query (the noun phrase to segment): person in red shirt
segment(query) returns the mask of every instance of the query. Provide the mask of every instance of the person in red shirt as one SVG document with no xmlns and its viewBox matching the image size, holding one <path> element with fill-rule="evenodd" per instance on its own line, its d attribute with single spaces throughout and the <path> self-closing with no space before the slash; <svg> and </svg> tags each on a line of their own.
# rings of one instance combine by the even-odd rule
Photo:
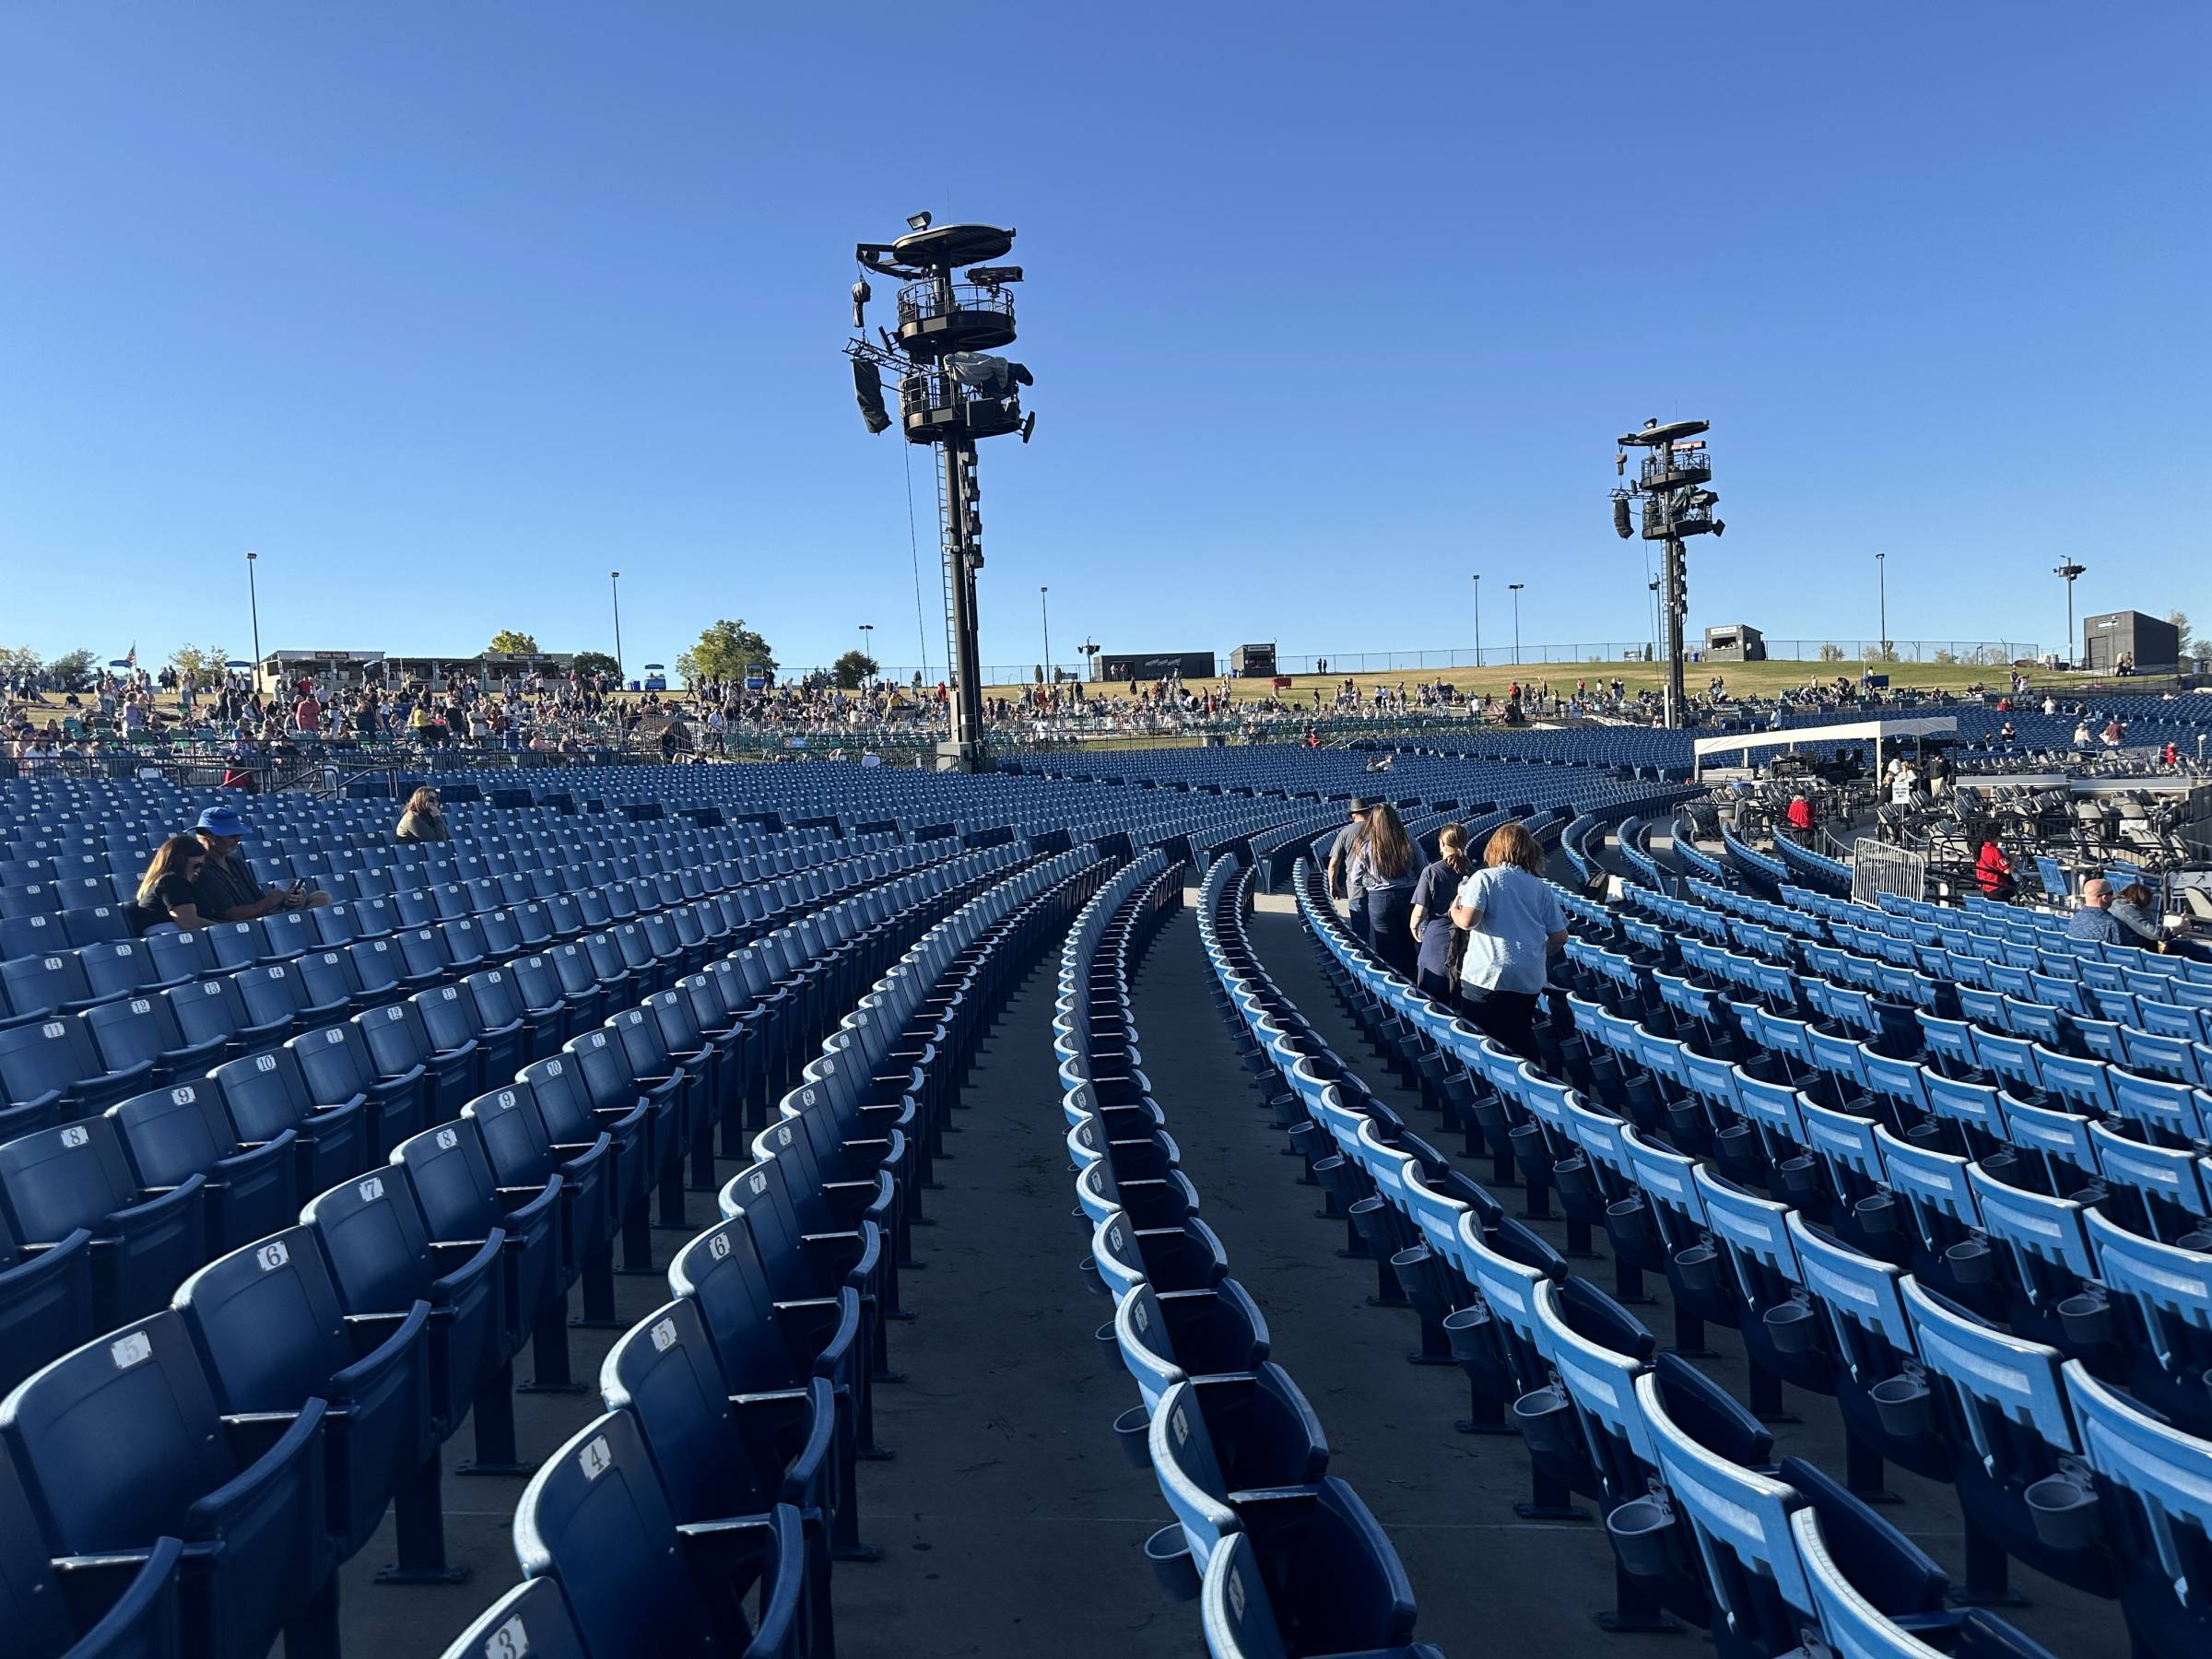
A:
<svg viewBox="0 0 2212 1659">
<path fill-rule="evenodd" d="M 1794 794 L 1785 816 L 1787 822 L 1800 844 L 1810 845 L 1816 820 L 1815 810 L 1806 796 L 1800 793 Z"/>
<path fill-rule="evenodd" d="M 1984 896 L 1994 901 L 2011 898 L 2015 886 L 2010 862 L 1994 839 L 1984 839 L 1976 865 L 1976 881 Z"/>
<path fill-rule="evenodd" d="M 294 712 L 294 728 L 299 731 L 311 734 L 319 730 L 322 710 L 312 691 L 303 692 L 296 704 Z"/>
</svg>

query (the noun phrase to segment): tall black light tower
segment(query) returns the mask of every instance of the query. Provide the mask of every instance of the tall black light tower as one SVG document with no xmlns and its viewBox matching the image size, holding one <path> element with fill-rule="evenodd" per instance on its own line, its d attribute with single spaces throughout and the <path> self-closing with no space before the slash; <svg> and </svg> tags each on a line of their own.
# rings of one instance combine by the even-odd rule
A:
<svg viewBox="0 0 2212 1659">
<path fill-rule="evenodd" d="M 1704 533 L 1722 534 L 1725 525 L 1711 512 L 1720 499 L 1709 487 L 1712 463 L 1702 437 L 1710 422 L 1690 419 L 1663 424 L 1654 419 L 1618 439 L 1617 475 L 1625 479 L 1630 447 L 1647 449 L 1633 487 L 1624 482 L 1613 490 L 1615 529 L 1624 540 L 1637 534 L 1630 502 L 1641 500 L 1641 538 L 1665 544 L 1661 578 L 1660 642 L 1667 656 L 1668 673 L 1664 703 L 1664 724 L 1677 729 L 1688 724 L 1684 679 L 1687 586 L 1683 537 Z"/>
<path fill-rule="evenodd" d="M 2065 582 L 2067 599 L 2067 619 L 2065 652 L 2063 659 L 2064 665 L 2070 668 L 2075 662 L 2074 620 L 2074 584 L 2080 575 L 2086 572 L 2086 566 L 2069 559 L 2054 569 L 2053 572 Z"/>
<path fill-rule="evenodd" d="M 859 333 L 845 345 L 864 419 L 873 433 L 893 424 L 883 397 L 886 371 L 895 382 L 900 425 L 908 442 L 939 445 L 938 500 L 951 678 L 949 740 L 938 745 L 938 770 L 977 771 L 986 769 L 975 573 L 982 567 L 976 444 L 982 439 L 1018 432 L 1026 443 L 1035 422 L 1020 406 L 1019 388 L 1034 383 L 1027 367 L 994 354 L 1017 337 L 1009 285 L 1022 279 L 1021 267 L 989 264 L 1011 252 L 1015 230 L 971 224 L 935 227 L 927 212 L 909 218 L 909 233 L 888 244 L 858 243 L 855 253 L 864 274 L 852 287 L 853 328 L 865 328 L 865 306 L 872 297 L 867 272 L 899 278 L 896 332 L 877 327 L 878 345 Z"/>
</svg>

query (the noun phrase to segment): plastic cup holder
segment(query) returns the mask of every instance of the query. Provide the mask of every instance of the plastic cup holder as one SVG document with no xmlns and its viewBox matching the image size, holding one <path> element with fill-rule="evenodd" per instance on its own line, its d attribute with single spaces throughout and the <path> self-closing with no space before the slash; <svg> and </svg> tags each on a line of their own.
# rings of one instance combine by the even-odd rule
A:
<svg viewBox="0 0 2212 1659">
<path fill-rule="evenodd" d="M 1180 1524 L 1170 1524 L 1148 1536 L 1143 1546 L 1144 1555 L 1161 1590 L 1172 1601 L 1186 1602 L 1196 1599 L 1200 1591 L 1200 1579 L 1187 1539 Z"/>
<path fill-rule="evenodd" d="M 1769 1339 L 1778 1353 L 1800 1355 L 1812 1351 L 1816 1332 L 1814 1310 L 1803 1301 L 1790 1300 L 1767 1308 L 1762 1314 L 1762 1323 Z"/>
<path fill-rule="evenodd" d="M 1674 1269 L 1684 1288 L 1696 1294 L 1708 1295 L 1717 1291 L 1722 1281 L 1718 1251 L 1711 1244 L 1696 1244 L 1678 1251 L 1673 1257 Z"/>
<path fill-rule="evenodd" d="M 1123 1412 L 1113 1420 L 1112 1430 L 1124 1458 L 1136 1469 L 1150 1469 L 1148 1447 L 1149 1418 L 1147 1408 L 1140 1404 Z"/>
<path fill-rule="evenodd" d="M 1608 1232 L 1617 1239 L 1624 1239 L 1631 1244 L 1648 1245 L 1652 1237 L 1652 1219 L 1644 1199 L 1640 1195 L 1611 1202 L 1606 1207 L 1606 1223 Z"/>
<path fill-rule="evenodd" d="M 2095 1546 L 2101 1535 L 2098 1496 L 2083 1479 L 2066 1472 L 2047 1477 L 2028 1486 L 2023 1495 L 2036 1535 L 2046 1547 L 2058 1551 L 2077 1551 Z"/>
<path fill-rule="evenodd" d="M 1576 1444 L 1571 1406 L 1562 1389 L 1555 1383 L 1520 1395 L 1512 1404 L 1513 1419 L 1532 1454 L 1569 1454 Z"/>
<path fill-rule="evenodd" d="M 1810 1199 L 1821 1192 L 1825 1182 L 1825 1174 L 1817 1159 L 1807 1153 L 1782 1160 L 1774 1166 L 1774 1175 L 1785 1193 L 1794 1199 Z"/>
<path fill-rule="evenodd" d="M 1991 1282 L 1995 1273 L 1994 1256 L 1986 1241 L 1970 1238 L 1948 1246 L 1944 1253 L 1946 1264 L 1957 1283 L 1967 1286 L 1982 1286 Z"/>
<path fill-rule="evenodd" d="M 1111 1320 L 1097 1327 L 1094 1333 L 1094 1340 L 1101 1359 L 1111 1371 L 1119 1371 L 1124 1368 L 1114 1323 Z"/>
<path fill-rule="evenodd" d="M 1679 1544 L 1677 1521 L 1668 1506 L 1660 1499 L 1647 1496 L 1620 1504 L 1606 1516 L 1606 1526 L 1619 1563 L 1631 1576 L 1645 1579 L 1663 1578 L 1675 1572 Z"/>
<path fill-rule="evenodd" d="M 1885 1432 L 1896 1441 L 1909 1441 L 1922 1438 L 1932 1430 L 1934 1424 L 1933 1399 L 1927 1384 L 1919 1377 L 1899 1374 L 1876 1382 L 1868 1392 L 1877 1418 Z"/>
<path fill-rule="evenodd" d="M 1920 1147 L 1931 1148 L 1939 1148 L 1945 1137 L 1942 1124 L 1931 1119 L 1915 1124 L 1906 1131 L 1903 1138 Z"/>
<path fill-rule="evenodd" d="M 1485 1304 L 1453 1310 L 1441 1323 L 1453 1356 L 1464 1363 L 1489 1363 L 1493 1361 L 1492 1315 Z"/>
<path fill-rule="evenodd" d="M 2069 1342 L 2079 1347 L 2088 1347 L 2102 1346 L 2113 1340 L 2115 1334 L 2114 1316 L 2110 1303 L 2104 1296 L 2092 1292 L 2079 1292 L 2062 1299 L 2057 1305 L 2057 1313 Z"/>
<path fill-rule="evenodd" d="M 1853 1219 L 1863 1234 L 1869 1236 L 1888 1235 L 1894 1230 L 1896 1223 L 1896 1205 L 1893 1197 L 1887 1194 L 1876 1194 L 1855 1201 L 1853 1206 Z"/>
<path fill-rule="evenodd" d="M 1588 1158 L 1579 1154 L 1559 1160 L 1552 1167 L 1553 1184 L 1564 1202 L 1586 1201 L 1597 1191 Z"/>
</svg>

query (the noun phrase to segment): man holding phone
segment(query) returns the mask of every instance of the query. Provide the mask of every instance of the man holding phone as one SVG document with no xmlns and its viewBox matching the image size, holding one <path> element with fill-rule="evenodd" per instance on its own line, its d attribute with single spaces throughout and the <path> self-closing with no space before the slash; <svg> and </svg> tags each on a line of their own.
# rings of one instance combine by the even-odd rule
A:
<svg viewBox="0 0 2212 1659">
<path fill-rule="evenodd" d="M 288 910 L 326 907 L 334 901 L 327 892 L 309 889 L 303 881 L 273 890 L 264 888 L 244 859 L 234 856 L 251 830 L 231 806 L 219 805 L 202 811 L 194 830 L 207 855 L 194 888 L 199 914 L 206 920 L 218 922 L 246 922 Z"/>
</svg>

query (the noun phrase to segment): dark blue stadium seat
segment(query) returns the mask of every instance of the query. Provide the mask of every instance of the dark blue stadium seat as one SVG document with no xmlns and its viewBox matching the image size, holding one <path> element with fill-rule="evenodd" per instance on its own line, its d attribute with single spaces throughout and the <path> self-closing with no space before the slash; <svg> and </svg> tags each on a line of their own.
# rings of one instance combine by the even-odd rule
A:
<svg viewBox="0 0 2212 1659">
<path fill-rule="evenodd" d="M 404 1171 L 430 1238 L 443 1243 L 474 1242 L 497 1230 L 502 1233 L 504 1354 L 511 1358 L 535 1337 L 539 1388 L 570 1388 L 567 1338 L 568 1254 L 562 1240 L 561 1177 L 557 1173 L 526 1187 L 500 1185 L 487 1157 L 471 1115 L 422 1131 L 394 1149 L 391 1162 Z"/>
<path fill-rule="evenodd" d="M 141 1556 L 106 1564 L 79 1559 L 55 1562 L 11 1463 L 0 1454 L 0 1628 L 7 1631 L 10 1653 L 19 1659 L 184 1659 L 178 1583 L 184 1547 L 176 1536 L 157 1538 Z M 58 1568 L 68 1571 L 67 1589 Z"/>
<path fill-rule="evenodd" d="M 490 1091 L 464 1106 L 463 1120 L 474 1124 L 485 1158 L 501 1188 L 542 1187 L 558 1179 L 562 1206 L 560 1235 L 563 1282 L 582 1281 L 584 1295 L 583 1324 L 600 1326 L 614 1324 L 611 1242 L 618 1225 L 616 1156 L 610 1135 L 594 1129 L 592 1140 L 570 1144 L 554 1141 L 532 1085 L 523 1081 Z"/>
<path fill-rule="evenodd" d="M 1201 1591 L 1202 1627 L 1212 1659 L 1442 1659 L 1438 1649 L 1410 1641 L 1417 1616 L 1411 1588 L 1394 1548 L 1365 1506 L 1345 1483 L 1331 1477 L 1281 1510 L 1255 1504 L 1243 1530 L 1230 1535 L 1212 1555 Z"/>
<path fill-rule="evenodd" d="M 206 1257 L 202 1173 L 193 1173 L 160 1193 L 150 1193 L 134 1177 L 112 1122 L 94 1116 L 0 1144 L 0 1203 L 19 1252 L 65 1247 L 78 1230 L 88 1231 L 94 1313 L 102 1324 L 120 1324 L 163 1306 L 179 1277 Z"/>
<path fill-rule="evenodd" d="M 370 1139 L 377 1158 L 387 1158 L 393 1147 L 423 1126 L 428 1093 L 428 1077 L 422 1065 L 413 1065 L 390 1077 L 381 1076 L 360 1023 L 354 1020 L 322 1026 L 288 1040 L 284 1046 L 295 1059 L 311 1104 L 319 1108 L 344 1107 L 356 1099 L 364 1100 L 371 1118 Z"/>
<path fill-rule="evenodd" d="M 700 1522 L 732 1513 L 752 1513 L 782 1501 L 799 1509 L 812 1545 L 834 1543 L 845 1559 L 872 1559 L 858 1544 L 851 1448 L 839 1443 L 835 1389 L 818 1375 L 791 1389 L 735 1393 L 728 1384 L 694 1300 L 680 1297 L 642 1319 L 607 1353 L 599 1382 L 607 1409 L 630 1412 L 659 1469 L 672 1512 L 679 1522 Z"/>
<path fill-rule="evenodd" d="M 118 1103 L 108 1110 L 128 1162 L 141 1186 L 151 1193 L 176 1188 L 195 1174 L 203 1177 L 208 1254 L 218 1254 L 277 1230 L 294 1219 L 300 1204 L 296 1181 L 295 1129 L 284 1129 L 265 1144 L 250 1147 L 241 1142 L 215 1089 L 203 1082 L 158 1089 Z"/>
<path fill-rule="evenodd" d="M 332 1106 L 319 1106 L 313 1101 L 293 1050 L 279 1048 L 224 1063 L 208 1073 L 210 1081 L 217 1087 L 240 1144 L 251 1147 L 265 1144 L 288 1129 L 295 1130 L 300 1192 L 320 1191 L 370 1167 L 374 1160 L 366 1099 L 359 1094 Z"/>
<path fill-rule="evenodd" d="M 487 1465 L 512 1465 L 512 1444 L 497 1444 L 502 1426 L 512 1434 L 512 1405 L 502 1348 L 503 1236 L 495 1228 L 480 1244 L 442 1245 L 429 1239 L 409 1187 L 395 1174 L 374 1173 L 346 1182 L 308 1201 L 301 1222 L 314 1233 L 346 1312 L 353 1315 L 401 1316 L 418 1300 L 429 1303 L 430 1411 L 434 1432 L 441 1441 L 451 1438 L 473 1406 L 482 1406 L 497 1390 L 488 1422 L 478 1421 L 478 1449 Z"/>
<path fill-rule="evenodd" d="M 291 1655 L 335 1654 L 335 1578 L 325 1510 L 322 1399 L 309 1398 L 286 1414 L 223 1417 L 179 1315 L 165 1311 L 124 1326 L 44 1367 L 0 1404 L 0 1438 L 30 1495 L 32 1509 L 57 1554 L 152 1559 L 165 1537 L 182 1539 L 185 1653 L 213 1659 L 262 1659 L 281 1629 Z"/>
<path fill-rule="evenodd" d="M 312 1231 L 295 1225 L 212 1261 L 180 1286 L 174 1304 L 201 1359 L 220 1409 L 229 1414 L 293 1411 L 309 1397 L 324 1400 L 330 1530 L 342 1559 L 365 1546 L 395 1494 L 401 1496 L 400 1552 L 405 1570 L 428 1547 L 434 1556 L 440 1546 L 436 1441 L 431 1430 L 427 1302 L 418 1301 L 390 1315 L 347 1316 Z"/>
<path fill-rule="evenodd" d="M 500 1597 L 447 1647 L 441 1659 L 594 1659 L 585 1647 L 558 1582 L 550 1578 L 530 1579 Z"/>
<path fill-rule="evenodd" d="M 830 1651 L 820 1594 L 809 1593 L 802 1521 L 796 1509 L 782 1505 L 764 1515 L 684 1526 L 675 1521 L 650 1456 L 629 1414 L 616 1411 L 587 1424 L 547 1460 L 524 1490 L 515 1520 L 515 1553 L 526 1577 L 558 1580 L 592 1659 L 651 1659 L 675 1652 L 758 1659 L 802 1659 Z"/>
</svg>

